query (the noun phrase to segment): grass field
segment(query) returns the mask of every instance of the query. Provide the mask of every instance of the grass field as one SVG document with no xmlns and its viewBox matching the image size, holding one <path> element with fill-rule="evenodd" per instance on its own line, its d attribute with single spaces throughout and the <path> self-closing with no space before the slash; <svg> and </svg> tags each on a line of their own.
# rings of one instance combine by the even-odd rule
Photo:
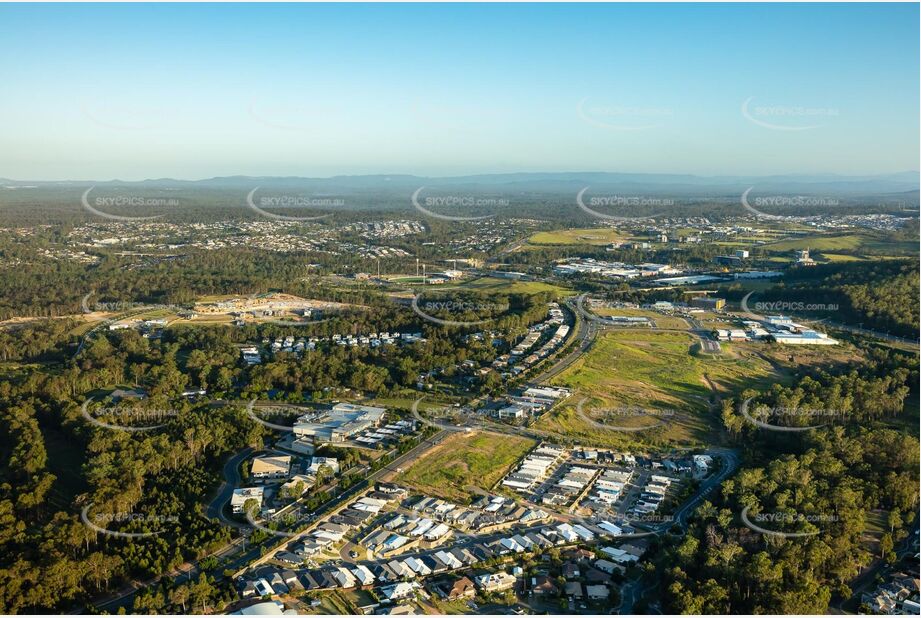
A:
<svg viewBox="0 0 921 618">
<path fill-rule="evenodd" d="M 822 252 L 814 257 L 815 261 L 837 263 L 841 262 L 853 262 L 864 261 L 867 259 L 856 255 L 830 253 Z"/>
<path fill-rule="evenodd" d="M 903 241 L 894 241 L 863 233 L 835 234 L 834 235 L 822 234 L 809 235 L 793 239 L 787 239 L 763 245 L 765 250 L 773 252 L 789 252 L 800 249 L 809 249 L 816 252 L 829 252 L 833 255 L 838 251 L 855 251 L 882 252 L 888 255 L 915 255 L 919 252 L 917 242 Z"/>
<path fill-rule="evenodd" d="M 747 342 L 733 342 L 729 347 L 745 354 L 756 354 L 769 359 L 775 363 L 783 365 L 793 371 L 799 371 L 811 368 L 830 368 L 835 365 L 857 361 L 862 357 L 857 349 L 849 345 L 825 346 L 795 346 L 767 345 L 763 343 Z"/>
<path fill-rule="evenodd" d="M 552 381 L 556 384 L 573 389 L 574 395 L 568 404 L 539 420 L 536 427 L 565 434 L 580 442 L 602 446 L 623 447 L 639 444 L 662 446 L 696 446 L 712 440 L 719 429 L 719 414 L 710 412 L 711 391 L 705 376 L 709 377 L 720 395 L 747 388 L 766 388 L 777 379 L 768 362 L 756 357 L 699 357 L 690 353 L 697 343 L 696 338 L 684 333 L 629 331 L 611 331 L 603 334 L 589 352 Z M 584 410 L 590 419 L 603 420 L 592 415 L 592 410 L 607 407 L 627 406 L 668 412 L 660 427 L 641 432 L 602 431 L 588 422 L 576 412 L 576 403 L 588 397 Z M 617 423 L 622 426 L 650 424 L 643 419 L 630 418 Z"/>
<path fill-rule="evenodd" d="M 616 241 L 623 241 L 626 237 L 616 230 L 611 228 L 590 228 L 586 229 L 576 229 L 539 232 L 529 238 L 528 243 L 534 245 L 606 245 Z"/>
<path fill-rule="evenodd" d="M 575 291 L 542 282 L 520 281 L 489 277 L 482 277 L 457 286 L 440 286 L 435 290 L 461 290 L 466 289 L 481 292 L 489 292 L 513 294 L 533 294 L 543 292 L 551 292 L 563 295 L 574 295 Z"/>
<path fill-rule="evenodd" d="M 429 495 L 437 496 L 460 503 L 467 503 L 476 496 L 475 489 L 487 491 L 505 475 L 511 466 L 536 444 L 528 438 L 475 432 L 470 434 L 455 433 L 417 460 L 396 479 L 398 483 L 410 486 Z"/>
<path fill-rule="evenodd" d="M 789 239 L 763 245 L 766 250 L 779 252 L 806 249 L 817 251 L 852 250 L 858 250 L 865 239 L 859 234 L 846 234 L 837 236 L 815 235 L 793 239 Z"/>
</svg>

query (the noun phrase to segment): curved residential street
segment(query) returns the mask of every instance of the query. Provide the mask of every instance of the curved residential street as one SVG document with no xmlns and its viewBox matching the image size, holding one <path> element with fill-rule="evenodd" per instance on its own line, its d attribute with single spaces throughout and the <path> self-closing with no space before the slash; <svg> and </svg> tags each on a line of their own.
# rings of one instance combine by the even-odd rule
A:
<svg viewBox="0 0 921 618">
<path fill-rule="evenodd" d="M 206 510 L 207 517 L 218 520 L 227 525 L 238 528 L 249 528 L 246 525 L 227 517 L 223 508 L 229 501 L 235 488 L 239 487 L 241 483 L 241 478 L 239 470 L 242 463 L 254 453 L 254 449 L 248 447 L 228 459 L 223 466 L 223 480 L 214 499 L 210 502 Z"/>
</svg>

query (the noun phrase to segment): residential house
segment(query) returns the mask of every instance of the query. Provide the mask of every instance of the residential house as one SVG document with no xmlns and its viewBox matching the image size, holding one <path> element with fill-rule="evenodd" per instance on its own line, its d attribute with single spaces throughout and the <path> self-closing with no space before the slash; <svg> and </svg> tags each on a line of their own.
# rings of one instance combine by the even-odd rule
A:
<svg viewBox="0 0 921 618">
<path fill-rule="evenodd" d="M 504 572 L 499 572 L 495 573 L 487 574 L 476 576 L 474 579 L 476 586 L 486 592 L 495 592 L 508 590 L 514 587 L 516 580 L 514 576 Z"/>
<path fill-rule="evenodd" d="M 558 587 L 550 577 L 545 575 L 541 575 L 531 579 L 531 593 L 540 596 L 554 596 L 559 595 L 560 592 Z"/>
<path fill-rule="evenodd" d="M 466 575 L 455 580 L 447 591 L 447 597 L 449 600 L 466 599 L 470 599 L 474 598 L 476 593 L 474 583 Z"/>
<path fill-rule="evenodd" d="M 388 601 L 393 602 L 393 601 L 405 599 L 413 595 L 419 587 L 419 584 L 415 582 L 400 582 L 395 584 L 383 587 L 379 589 L 382 597 Z"/>
<path fill-rule="evenodd" d="M 565 584 L 564 589 L 564 594 L 574 600 L 578 600 L 583 597 L 582 586 L 581 582 L 575 581 L 570 581 Z"/>
<path fill-rule="evenodd" d="M 595 601 L 608 599 L 609 594 L 609 589 L 607 585 L 602 584 L 586 585 L 586 592 L 589 599 Z"/>
</svg>

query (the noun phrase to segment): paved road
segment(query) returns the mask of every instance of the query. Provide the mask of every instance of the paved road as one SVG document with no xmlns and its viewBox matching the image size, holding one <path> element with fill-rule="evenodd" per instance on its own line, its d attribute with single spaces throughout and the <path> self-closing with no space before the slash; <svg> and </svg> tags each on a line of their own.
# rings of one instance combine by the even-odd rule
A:
<svg viewBox="0 0 921 618">
<path fill-rule="evenodd" d="M 239 528 L 246 528 L 247 526 L 227 517 L 224 512 L 223 507 L 230 499 L 235 488 L 241 486 L 241 476 L 239 470 L 241 463 L 252 455 L 254 451 L 251 447 L 247 448 L 228 459 L 225 463 L 223 469 L 224 479 L 215 497 L 208 506 L 206 513 L 208 518 L 220 520 L 224 524 Z"/>
<path fill-rule="evenodd" d="M 672 522 L 663 522 L 650 529 L 659 534 L 676 525 L 680 527 L 682 531 L 686 531 L 689 518 L 693 511 L 704 498 L 716 487 L 737 470 L 740 464 L 738 454 L 734 449 L 720 448 L 710 448 L 706 454 L 721 457 L 721 471 L 705 480 L 692 497 L 683 504 L 674 514 Z M 623 615 L 633 614 L 637 602 L 642 599 L 647 590 L 646 582 L 643 575 L 636 579 L 626 582 L 621 588 L 621 602 L 617 609 L 617 613 Z"/>
<path fill-rule="evenodd" d="M 130 608 L 130 603 L 135 595 L 140 591 L 152 588 L 163 578 L 171 578 L 175 584 L 182 584 L 194 579 L 201 573 L 200 562 L 206 558 L 215 557 L 219 558 L 228 554 L 236 552 L 244 545 L 245 539 L 241 537 L 232 541 L 227 545 L 206 557 L 182 566 L 176 571 L 143 581 L 134 581 L 115 593 L 93 603 L 96 608 L 101 611 L 114 612 L 118 607 L 125 606 Z M 242 563 L 250 560 L 255 550 L 238 558 L 235 562 Z M 211 575 L 219 579 L 221 575 L 213 573 Z"/>
<path fill-rule="evenodd" d="M 699 503 L 727 478 L 737 470 L 740 464 L 739 454 L 736 450 L 722 447 L 713 447 L 704 452 L 709 455 L 720 457 L 722 464 L 720 472 L 704 481 L 695 493 L 674 515 L 674 521 L 665 527 L 678 524 L 682 529 L 686 529 L 688 520 L 693 511 Z"/>
<path fill-rule="evenodd" d="M 317 512 L 326 512 L 338 508 L 377 481 L 399 470 L 439 443 L 451 432 L 466 432 L 468 428 L 439 423 L 425 418 L 418 412 L 418 401 L 413 407 L 414 418 L 425 424 L 436 427 L 439 432 L 376 472 L 368 476 L 365 482 L 359 483 L 321 507 Z M 232 495 L 232 490 L 240 484 L 239 464 L 252 454 L 253 450 L 249 448 L 228 459 L 224 467 L 224 481 L 207 509 L 208 516 L 239 528 L 248 526 L 228 519 L 223 512 L 223 507 Z M 604 326 L 596 321 L 576 318 L 575 325 L 577 331 L 575 335 L 579 340 L 576 348 L 565 356 L 556 360 L 553 365 L 531 382 L 538 383 L 548 380 L 568 367 L 590 348 L 598 332 L 604 330 Z M 687 501 L 675 515 L 675 521 L 684 528 L 687 524 L 687 518 L 698 502 L 738 467 L 738 458 L 734 452 L 726 449 L 711 449 L 713 455 L 718 450 L 725 460 L 721 472 L 705 482 L 691 499 Z M 230 566 L 238 568 L 256 566 L 268 560 L 283 547 L 300 537 L 309 533 L 309 528 L 295 537 L 287 538 L 256 560 L 252 561 L 260 552 L 256 547 L 233 561 Z M 477 426 L 478 430 L 517 435 L 529 434 L 538 439 L 553 435 L 528 428 L 519 428 L 490 423 L 488 427 Z M 140 582 L 114 597 L 101 603 L 97 606 L 102 609 L 116 607 L 143 587 L 151 585 L 157 580 Z M 198 564 L 191 564 L 187 570 L 177 576 L 177 581 L 185 581 L 198 575 Z M 238 549 L 243 539 L 238 539 L 218 553 L 223 554 Z M 580 519 L 571 515 L 549 511 L 557 516 L 570 521 Z M 650 530 L 657 533 L 663 531 L 675 523 L 669 522 Z M 343 559 L 351 560 L 347 555 L 348 544 L 343 550 Z M 543 505 L 531 505 L 546 509 Z"/>
<path fill-rule="evenodd" d="M 702 352 L 710 354 L 717 354 L 721 353 L 720 343 L 711 339 L 711 331 L 703 326 L 693 317 L 672 316 L 683 321 L 687 324 L 687 329 L 661 327 L 657 325 L 650 327 L 619 326 L 606 323 L 604 319 L 589 311 L 584 305 L 585 294 L 577 300 L 577 309 L 587 323 L 596 325 L 597 329 L 593 332 L 586 333 L 585 337 L 594 337 L 599 330 L 633 331 L 638 330 L 642 331 L 673 332 L 687 333 L 699 338 Z M 591 344 L 585 346 L 586 351 Z"/>
<path fill-rule="evenodd" d="M 574 314 L 575 318 L 573 327 L 576 331 L 574 335 L 578 342 L 575 348 L 564 357 L 556 359 L 553 365 L 536 377 L 529 381 L 534 384 L 541 384 L 556 376 L 571 365 L 589 349 L 594 342 L 595 336 L 599 330 L 603 330 L 603 326 L 598 322 L 583 318 L 577 308 L 567 304 L 570 311 Z M 569 339 L 572 340 L 572 334 Z"/>
<path fill-rule="evenodd" d="M 831 329 L 836 329 L 864 336 L 872 337 L 893 342 L 914 346 L 919 345 L 919 340 L 915 340 L 898 337 L 890 334 L 838 323 L 826 321 L 821 321 L 822 324 Z M 808 322 L 810 320 L 802 320 Z"/>
<path fill-rule="evenodd" d="M 468 427 L 458 427 L 432 421 L 421 416 L 414 405 L 413 414 L 421 422 L 439 429 L 438 433 L 380 470 L 368 476 L 366 480 L 351 488 L 322 507 L 317 512 L 326 512 L 330 507 L 334 509 L 352 499 L 356 493 L 360 492 L 419 457 L 452 432 L 467 431 Z M 649 529 L 653 532 L 663 532 L 675 525 L 685 530 L 692 512 L 704 498 L 739 467 L 738 454 L 732 449 L 712 448 L 707 453 L 721 457 L 721 471 L 704 481 L 698 491 L 675 512 L 673 521 L 661 523 Z M 591 347 L 597 334 L 605 329 L 605 325 L 592 319 L 576 318 L 575 325 L 578 342 L 576 348 L 562 358 L 556 359 L 552 366 L 534 379 L 532 383 L 544 382 L 566 369 Z M 230 458 L 224 465 L 224 481 L 207 509 L 207 515 L 233 527 L 249 527 L 227 519 L 223 512 L 223 507 L 240 481 L 238 469 L 241 462 L 252 454 L 253 450 L 248 448 Z M 136 582 L 97 604 L 98 609 L 110 610 L 124 603 L 140 589 L 154 585 L 160 578 L 156 578 L 143 582 Z M 231 566 L 240 567 L 259 564 L 273 555 L 281 547 L 295 540 L 296 537 L 286 539 L 260 559 L 250 562 L 262 551 L 257 547 L 246 551 L 231 562 Z M 530 434 L 541 438 L 551 434 L 527 428 L 519 428 L 490 423 L 489 427 L 477 426 L 479 430 L 519 435 Z M 629 584 L 624 587 L 625 602 L 631 609 L 644 590 L 638 585 L 633 587 Z M 175 574 L 177 582 L 185 582 L 199 574 L 199 563 L 190 563 L 184 571 Z M 688 330 L 674 329 L 658 329 L 693 333 L 699 337 L 706 352 L 706 332 L 693 320 Z M 239 538 L 214 554 L 219 556 L 238 551 L 244 542 L 244 538 Z M 871 569 L 860 577 L 858 581 L 869 581 L 876 569 Z M 577 519 L 570 515 L 552 513 L 569 520 Z M 570 305 L 569 310 L 577 311 Z"/>
<path fill-rule="evenodd" d="M 387 475 L 399 472 L 403 467 L 421 456 L 427 451 L 442 441 L 448 435 L 448 431 L 443 430 L 424 440 L 418 445 L 379 470 L 368 475 L 365 480 L 351 487 L 316 510 L 315 513 L 325 513 L 334 511 L 352 500 L 359 493 L 373 486 L 378 481 L 383 480 Z M 250 566 L 256 566 L 267 561 L 285 546 L 309 534 L 314 526 L 310 526 L 293 536 L 280 538 L 278 544 L 272 548 Z M 314 521 L 319 522 L 320 517 Z"/>
</svg>

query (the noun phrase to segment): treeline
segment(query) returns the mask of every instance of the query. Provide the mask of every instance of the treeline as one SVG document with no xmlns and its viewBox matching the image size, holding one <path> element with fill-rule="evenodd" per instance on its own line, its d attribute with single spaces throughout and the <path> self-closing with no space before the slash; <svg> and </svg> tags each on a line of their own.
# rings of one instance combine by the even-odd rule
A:
<svg viewBox="0 0 921 618">
<path fill-rule="evenodd" d="M 532 247 L 527 251 L 519 251 L 503 256 L 503 261 L 516 266 L 526 266 L 550 272 L 548 265 L 567 258 L 592 258 L 600 261 L 621 262 L 628 264 L 655 263 L 678 265 L 687 265 L 704 268 L 713 267 L 713 257 L 726 254 L 726 247 L 709 243 L 693 243 L 663 246 L 657 246 L 651 249 L 627 248 L 618 248 L 609 250 L 605 247 L 585 244 L 575 245 L 547 245 Z M 589 276 L 584 278 L 610 283 L 610 279 Z M 652 234 L 648 240 L 653 241 Z"/>
<path fill-rule="evenodd" d="M 865 262 L 849 262 L 791 269 L 785 276 L 782 284 L 774 286 L 758 296 L 759 301 L 801 302 L 807 304 L 837 305 L 834 311 L 818 312 L 829 320 L 855 325 L 916 340 L 919 332 L 919 264 L 916 260 L 880 260 Z"/>
<path fill-rule="evenodd" d="M 749 414 L 756 418 L 766 411 L 765 422 L 788 427 L 804 427 L 817 425 L 858 423 L 865 425 L 906 413 L 906 402 L 910 396 L 918 397 L 919 364 L 917 357 L 898 351 L 869 347 L 864 352 L 867 356 L 863 361 L 824 367 L 814 367 L 803 370 L 794 385 L 788 386 L 774 383 L 767 392 L 743 391 L 739 400 L 752 400 L 748 406 Z M 748 438 L 760 431 L 742 415 L 740 409 L 741 402 L 726 398 L 722 405 L 723 424 L 734 438 Z"/>
<path fill-rule="evenodd" d="M 78 342 L 73 320 L 42 320 L 0 332 L 0 359 L 21 361 L 52 360 L 64 364 L 57 372 L 31 373 L 25 378 L 29 385 L 37 381 L 54 397 L 70 397 L 114 384 L 144 385 L 152 397 L 174 397 L 191 388 L 207 389 L 221 395 L 245 389 L 249 394 L 279 388 L 297 396 L 326 388 L 343 386 L 369 392 L 415 385 L 418 374 L 438 367 L 450 373 L 453 367 L 466 360 L 487 364 L 500 352 L 493 344 L 491 333 L 501 333 L 506 345 L 525 332 L 530 325 L 545 318 L 551 294 L 492 296 L 488 295 L 448 294 L 439 290 L 424 297 L 422 305 L 431 300 L 436 306 L 474 307 L 471 311 L 431 310 L 433 314 L 456 320 L 487 321 L 467 327 L 446 327 L 425 321 L 407 305 L 399 305 L 369 293 L 372 304 L 340 313 L 332 313 L 323 321 L 296 326 L 267 323 L 235 327 L 174 326 L 164 330 L 161 340 L 144 338 L 135 330 L 99 331 L 86 338 L 79 354 L 71 361 Z M 426 340 L 409 345 L 382 346 L 378 348 L 323 345 L 316 351 L 305 352 L 301 358 L 282 352 L 258 366 L 246 368 L 240 363 L 239 345 L 282 337 L 329 337 L 333 335 L 363 335 L 380 332 L 421 332 Z M 491 335 L 480 340 L 468 338 L 467 334 L 484 328 Z"/>
</svg>

